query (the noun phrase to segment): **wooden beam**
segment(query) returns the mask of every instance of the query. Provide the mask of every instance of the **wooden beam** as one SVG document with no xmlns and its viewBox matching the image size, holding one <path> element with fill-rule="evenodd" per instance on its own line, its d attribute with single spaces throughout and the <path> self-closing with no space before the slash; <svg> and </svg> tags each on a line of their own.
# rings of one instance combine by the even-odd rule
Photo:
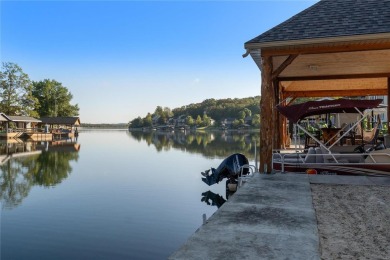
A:
<svg viewBox="0 0 390 260">
<path fill-rule="evenodd" d="M 281 136 L 281 140 L 280 149 L 285 149 L 287 146 L 287 132 L 286 123 L 286 119 L 285 117 L 280 115 L 280 113 L 278 113 L 279 119 L 279 125 Z M 283 106 L 285 106 L 286 102 L 286 100 L 281 90 L 279 88 L 280 104 Z M 275 110 L 277 110 L 276 108 Z"/>
<path fill-rule="evenodd" d="M 274 96 L 274 101 L 272 105 L 273 109 L 274 126 L 273 135 L 273 149 L 280 149 L 281 147 L 281 134 L 280 121 L 281 123 L 280 113 L 275 108 L 278 103 L 279 105 L 280 99 L 280 95 L 279 84 L 278 80 L 273 80 Z"/>
<path fill-rule="evenodd" d="M 298 56 L 297 54 L 293 55 L 289 55 L 287 59 L 272 73 L 272 79 L 276 79 L 284 70 L 287 66 L 291 64 Z"/>
<path fill-rule="evenodd" d="M 288 95 L 289 94 L 285 92 L 283 92 L 283 94 L 287 94 L 286 96 L 287 96 L 292 99 L 286 104 L 289 105 L 294 101 L 295 101 L 297 97 L 292 96 Z"/>
<path fill-rule="evenodd" d="M 390 134 L 390 119 L 389 121 L 390 113 L 390 106 L 389 102 L 390 92 L 390 77 L 388 77 L 387 82 L 387 127 L 388 131 L 387 129 L 388 134 Z"/>
<path fill-rule="evenodd" d="M 259 171 L 265 173 L 270 173 L 272 169 L 272 163 L 273 133 L 274 127 L 273 118 L 273 104 L 274 94 L 272 78 L 272 57 L 268 56 L 262 56 L 261 71 L 262 84 L 261 85 L 261 98 L 260 109 L 261 113 L 260 134 L 260 160 Z"/>
<path fill-rule="evenodd" d="M 261 48 L 262 55 L 278 56 L 283 55 L 288 55 L 299 54 L 297 55 L 306 54 L 332 53 L 345 52 L 351 52 L 371 50 L 379 50 L 390 49 L 390 41 L 380 41 L 382 42 L 374 41 L 358 41 L 354 42 L 334 43 L 313 44 L 288 46 L 277 47 Z M 257 49 L 253 45 L 252 49 Z M 251 48 L 249 45 L 248 48 Z"/>
<path fill-rule="evenodd" d="M 335 91 L 337 90 L 327 91 L 284 91 L 283 94 L 290 97 L 296 97 L 294 98 L 303 97 L 341 97 L 346 96 L 344 97 L 371 96 L 380 96 L 387 95 L 389 94 L 387 89 L 381 89 L 377 90 L 373 89 L 372 90 L 368 89 L 366 90 L 343 90 Z"/>
<path fill-rule="evenodd" d="M 368 78 L 385 78 L 390 77 L 390 71 L 389 73 L 385 73 L 365 74 L 361 74 L 341 75 L 330 75 L 310 76 L 290 77 L 279 77 L 277 78 L 281 81 L 300 81 L 317 80 L 321 80 L 342 79 L 347 79 Z"/>
</svg>

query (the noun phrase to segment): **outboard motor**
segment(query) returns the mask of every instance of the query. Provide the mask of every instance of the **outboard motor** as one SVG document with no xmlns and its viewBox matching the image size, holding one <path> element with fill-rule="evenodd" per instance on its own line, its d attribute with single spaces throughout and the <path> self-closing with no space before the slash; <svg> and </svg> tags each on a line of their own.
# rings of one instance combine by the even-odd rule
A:
<svg viewBox="0 0 390 260">
<path fill-rule="evenodd" d="M 224 178 L 233 179 L 237 179 L 243 165 L 245 165 L 249 163 L 247 158 L 243 154 L 237 153 L 231 155 L 222 161 L 222 162 L 217 169 L 213 168 L 201 173 L 205 177 L 201 180 L 210 186 L 219 182 Z M 249 174 L 249 169 L 244 167 L 243 171 L 243 175 Z"/>
<path fill-rule="evenodd" d="M 380 143 L 374 146 L 374 150 L 382 150 L 386 149 L 385 145 L 382 143 Z"/>
<path fill-rule="evenodd" d="M 368 153 L 369 153 L 375 150 L 382 150 L 386 149 L 385 145 L 382 143 L 381 143 L 371 146 L 367 149 L 365 149 L 364 144 L 360 145 L 354 149 L 354 152 L 359 153 L 363 153 L 367 155 L 364 155 L 364 159 L 366 159 L 368 157 Z"/>
<path fill-rule="evenodd" d="M 364 145 L 361 145 L 357 146 L 354 150 L 355 153 L 365 153 Z"/>
</svg>

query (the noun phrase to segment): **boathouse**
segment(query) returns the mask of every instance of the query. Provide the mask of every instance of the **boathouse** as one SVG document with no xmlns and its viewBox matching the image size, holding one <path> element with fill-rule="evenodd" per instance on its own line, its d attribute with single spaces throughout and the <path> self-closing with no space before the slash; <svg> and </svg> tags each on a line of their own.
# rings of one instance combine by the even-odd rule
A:
<svg viewBox="0 0 390 260">
<path fill-rule="evenodd" d="M 81 126 L 80 125 L 80 118 L 78 117 L 42 117 L 41 119 L 40 117 L 41 123 L 41 127 L 45 127 L 43 126 L 48 125 L 50 130 L 62 128 L 70 130 L 73 130 L 73 128 Z"/>
<path fill-rule="evenodd" d="M 38 125 L 41 121 L 40 120 L 33 117 L 25 116 L 10 116 L 3 114 L 5 113 L 0 113 L 0 118 L 1 128 L 0 137 L 9 138 L 18 138 L 22 136 L 27 134 L 30 135 L 34 133 L 38 132 Z"/>
<path fill-rule="evenodd" d="M 261 71 L 261 86 L 260 167 L 260 171 L 270 173 L 272 166 L 272 148 L 278 149 L 282 148 L 286 142 L 286 119 L 277 113 L 275 106 L 280 103 L 286 105 L 286 98 L 294 99 L 298 97 L 329 97 L 388 96 L 390 81 L 390 1 L 340 0 L 322 0 L 310 7 L 271 29 L 248 41 L 243 45 L 246 50 L 244 57 L 250 55 Z"/>
<path fill-rule="evenodd" d="M 3 124 L 4 122 L 8 122 L 9 120 L 7 116 L 3 113 L 0 113 L 0 123 Z"/>
<path fill-rule="evenodd" d="M 13 122 L 14 123 L 16 128 L 19 129 L 24 129 L 24 130 L 28 129 L 32 129 L 36 128 L 41 121 L 40 120 L 33 117 L 25 116 L 6 116 L 9 120 L 9 122 Z"/>
</svg>

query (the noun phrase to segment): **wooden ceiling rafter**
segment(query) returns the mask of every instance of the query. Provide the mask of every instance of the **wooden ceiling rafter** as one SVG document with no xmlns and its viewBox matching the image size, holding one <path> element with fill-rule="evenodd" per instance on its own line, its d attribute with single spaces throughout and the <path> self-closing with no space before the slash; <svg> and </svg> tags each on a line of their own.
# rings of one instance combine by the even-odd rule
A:
<svg viewBox="0 0 390 260">
<path fill-rule="evenodd" d="M 350 90 L 328 91 L 322 90 L 324 91 L 284 91 L 282 92 L 283 96 L 293 97 L 297 98 L 302 97 L 348 97 L 369 96 L 386 96 L 388 91 L 386 89 L 380 90 L 373 89 L 371 90 Z"/>
<path fill-rule="evenodd" d="M 390 72 L 388 73 L 367 74 L 361 74 L 341 75 L 332 75 L 312 76 L 307 76 L 287 77 L 278 77 L 279 81 L 299 81 L 320 80 L 327 80 L 348 79 L 352 79 L 373 78 L 386 78 L 390 77 Z"/>
<path fill-rule="evenodd" d="M 283 71 L 287 71 L 290 65 L 296 67 L 298 64 L 292 62 L 300 62 L 296 58 L 304 52 L 285 52 L 283 61 L 281 61 L 279 57 L 278 67 L 273 71 L 271 76 L 280 86 L 279 91 L 281 97 L 288 97 L 293 100 L 300 97 L 348 97 L 371 96 L 385 96 L 389 93 L 388 85 L 385 89 L 382 80 L 387 78 L 390 82 L 390 71 L 385 73 L 360 73 L 356 73 L 342 74 L 337 75 L 333 74 L 315 75 L 283 76 Z M 367 49 L 362 47 L 364 44 L 354 48 L 350 48 L 324 49 L 313 51 L 317 54 L 336 53 L 342 51 L 353 51 L 357 54 L 352 55 L 361 55 L 360 51 Z M 390 41 L 389 45 L 376 47 L 371 46 L 366 50 L 381 49 L 385 47 L 390 49 Z M 327 85 L 332 85 L 336 83 L 338 89 L 328 88 Z M 288 90 L 289 83 L 290 82 L 295 85 L 292 89 Z M 356 80 L 363 80 L 365 83 L 356 84 Z M 300 90 L 299 87 L 301 83 L 304 88 L 304 90 Z M 382 82 L 379 84 L 371 81 L 373 80 Z M 271 52 L 262 52 L 262 54 L 271 54 Z M 314 82 L 316 81 L 323 81 L 321 82 Z M 283 85 L 287 83 L 288 85 Z"/>
</svg>

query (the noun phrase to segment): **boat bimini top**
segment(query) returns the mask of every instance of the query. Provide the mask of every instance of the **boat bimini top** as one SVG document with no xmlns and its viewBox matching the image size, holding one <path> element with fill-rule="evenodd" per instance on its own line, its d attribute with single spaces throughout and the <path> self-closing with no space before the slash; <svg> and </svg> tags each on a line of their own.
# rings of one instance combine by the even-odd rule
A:
<svg viewBox="0 0 390 260">
<path fill-rule="evenodd" d="M 291 122 L 296 124 L 298 128 L 304 132 L 330 153 L 330 148 L 334 145 L 345 136 L 362 121 L 366 118 L 369 113 L 363 114 L 364 110 L 371 110 L 378 107 L 382 103 L 382 99 L 367 100 L 349 99 L 340 99 L 332 100 L 310 101 L 304 103 L 286 106 L 277 105 L 276 107 L 280 113 L 286 117 Z M 362 116 L 361 119 L 354 123 L 354 125 L 344 132 L 333 144 L 328 147 L 319 140 L 303 127 L 299 123 L 300 120 L 313 115 L 329 114 L 330 113 L 358 113 Z M 343 131 L 344 129 L 339 130 Z"/>
</svg>

